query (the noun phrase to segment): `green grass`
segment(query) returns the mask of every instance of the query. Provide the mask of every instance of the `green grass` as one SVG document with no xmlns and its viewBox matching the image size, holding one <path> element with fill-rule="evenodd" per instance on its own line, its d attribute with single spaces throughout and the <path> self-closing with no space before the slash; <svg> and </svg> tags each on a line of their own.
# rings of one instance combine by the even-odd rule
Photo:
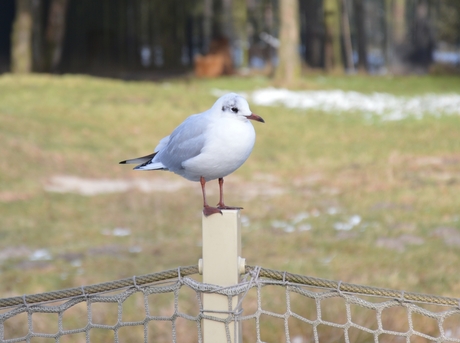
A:
<svg viewBox="0 0 460 343">
<path fill-rule="evenodd" d="M 38 263 L 28 261 L 28 253 L 0 260 L 0 297 L 33 293 L 106 281 L 197 263 L 201 253 L 201 197 L 198 183 L 172 193 L 133 191 L 87 197 L 76 194 L 47 192 L 43 189 L 53 176 L 66 175 L 97 179 L 120 179 L 149 178 L 175 182 L 179 176 L 161 172 L 143 173 L 118 165 L 118 161 L 151 152 L 159 140 L 189 115 L 209 108 L 215 100 L 210 91 L 214 88 L 245 92 L 272 85 L 266 78 L 224 78 L 216 80 L 175 80 L 161 83 L 127 82 L 81 76 L 22 76 L 2 75 L 0 82 L 0 251 L 49 249 L 54 259 Z M 357 112 L 340 115 L 251 105 L 252 110 L 264 118 L 267 124 L 254 123 L 257 134 L 256 146 L 250 158 L 237 172 L 226 178 L 226 203 L 245 207 L 242 213 L 250 222 L 243 229 L 243 254 L 248 264 L 348 282 L 460 297 L 460 246 L 448 245 L 434 231 L 441 226 L 460 231 L 460 142 L 459 138 L 460 116 L 369 123 Z M 459 92 L 460 79 L 443 77 L 341 77 L 311 76 L 297 88 L 354 90 L 367 93 L 376 91 L 408 96 L 416 94 Z M 273 226 L 273 221 L 292 223 L 298 213 L 310 213 L 303 223 L 311 225 L 311 230 L 288 233 Z M 362 222 L 350 231 L 336 231 L 333 224 L 346 221 L 351 215 L 360 215 Z M 132 234 L 126 237 L 104 236 L 101 231 L 116 227 L 130 228 Z M 402 236 L 422 239 L 424 244 L 407 244 L 396 250 Z M 212 202 L 217 201 L 217 182 L 208 185 Z M 338 214 L 327 214 L 331 208 L 338 208 Z M 140 253 L 129 252 L 134 247 L 143 249 Z"/>
</svg>

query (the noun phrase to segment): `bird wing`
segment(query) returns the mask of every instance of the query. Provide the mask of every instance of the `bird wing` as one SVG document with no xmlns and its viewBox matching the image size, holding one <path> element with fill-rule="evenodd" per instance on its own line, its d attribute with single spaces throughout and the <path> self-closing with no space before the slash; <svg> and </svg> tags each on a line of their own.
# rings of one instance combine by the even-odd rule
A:
<svg viewBox="0 0 460 343">
<path fill-rule="evenodd" d="M 155 153 L 165 148 L 169 142 L 170 136 L 167 136 L 160 140 L 160 141 L 156 147 L 155 147 L 154 151 Z"/>
<path fill-rule="evenodd" d="M 153 153 L 142 157 L 121 161 L 120 164 L 141 164 L 134 168 L 136 169 L 150 170 L 155 169 L 167 169 L 173 171 L 178 171 L 183 169 L 182 163 L 200 154 L 206 140 L 205 133 L 206 129 L 209 124 L 209 120 L 206 113 L 193 115 L 189 117 L 174 130 L 171 135 L 167 136 L 160 140 Z"/>
<path fill-rule="evenodd" d="M 205 144 L 206 140 L 205 132 L 210 122 L 207 113 L 204 113 L 190 116 L 172 132 L 167 143 L 158 153 L 156 160 L 160 161 L 165 167 L 172 171 L 183 169 L 182 163 L 198 155 L 199 155 Z M 158 145 L 160 146 L 162 142 Z"/>
</svg>

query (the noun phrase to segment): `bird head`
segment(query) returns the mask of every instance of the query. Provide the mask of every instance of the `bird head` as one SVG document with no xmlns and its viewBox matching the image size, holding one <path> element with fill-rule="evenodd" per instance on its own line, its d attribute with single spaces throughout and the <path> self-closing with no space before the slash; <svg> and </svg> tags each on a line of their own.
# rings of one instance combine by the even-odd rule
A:
<svg viewBox="0 0 460 343">
<path fill-rule="evenodd" d="M 224 114 L 229 115 L 233 115 L 240 119 L 249 119 L 258 121 L 263 123 L 265 122 L 262 117 L 252 113 L 249 107 L 248 103 L 244 98 L 237 94 L 233 93 L 229 93 L 219 98 L 213 106 L 213 109 L 220 111 Z"/>
</svg>

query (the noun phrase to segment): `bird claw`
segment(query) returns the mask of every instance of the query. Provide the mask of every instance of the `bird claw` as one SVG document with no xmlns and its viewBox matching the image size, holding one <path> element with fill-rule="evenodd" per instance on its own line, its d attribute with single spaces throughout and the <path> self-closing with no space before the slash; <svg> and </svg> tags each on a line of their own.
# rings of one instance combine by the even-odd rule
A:
<svg viewBox="0 0 460 343">
<path fill-rule="evenodd" d="M 207 217 L 211 215 L 216 213 L 220 213 L 222 216 L 222 212 L 219 208 L 208 206 L 204 206 L 203 209 L 203 214 Z"/>
<path fill-rule="evenodd" d="M 239 210 L 243 209 L 242 207 L 238 207 L 228 206 L 224 204 L 217 204 L 217 208 L 223 210 L 221 209 L 228 210 Z"/>
</svg>

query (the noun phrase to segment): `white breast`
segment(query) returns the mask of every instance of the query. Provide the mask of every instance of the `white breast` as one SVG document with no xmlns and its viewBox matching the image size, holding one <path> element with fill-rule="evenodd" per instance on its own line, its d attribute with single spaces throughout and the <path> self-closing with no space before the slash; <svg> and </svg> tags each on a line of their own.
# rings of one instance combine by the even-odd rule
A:
<svg viewBox="0 0 460 343">
<path fill-rule="evenodd" d="M 221 118 L 213 122 L 208 126 L 206 142 L 199 155 L 182 163 L 184 170 L 180 174 L 187 179 L 198 182 L 202 175 L 207 181 L 227 176 L 241 166 L 249 156 L 252 151 L 255 141 L 255 133 L 254 128 L 248 120 L 243 120 L 235 118 Z"/>
</svg>

